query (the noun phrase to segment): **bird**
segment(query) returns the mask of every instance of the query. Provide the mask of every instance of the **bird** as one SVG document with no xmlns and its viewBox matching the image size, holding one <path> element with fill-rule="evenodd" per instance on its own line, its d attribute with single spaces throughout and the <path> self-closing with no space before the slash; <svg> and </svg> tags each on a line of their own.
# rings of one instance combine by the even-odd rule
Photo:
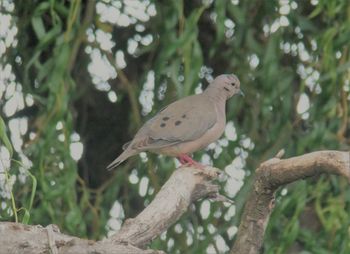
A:
<svg viewBox="0 0 350 254">
<path fill-rule="evenodd" d="M 143 125 L 138 131 L 132 140 L 123 145 L 123 152 L 111 163 L 107 166 L 107 170 L 113 169 L 130 157 L 146 151 L 169 156 L 176 157 L 182 165 L 193 166 L 203 169 L 203 165 L 192 159 L 190 155 L 194 152 L 203 149 L 213 142 L 220 138 L 224 131 L 226 126 L 226 113 L 225 111 L 226 101 L 236 94 L 244 95 L 240 87 L 240 82 L 236 75 L 232 74 L 222 74 L 215 78 L 202 93 L 185 97 L 174 102 L 165 107 Z"/>
</svg>

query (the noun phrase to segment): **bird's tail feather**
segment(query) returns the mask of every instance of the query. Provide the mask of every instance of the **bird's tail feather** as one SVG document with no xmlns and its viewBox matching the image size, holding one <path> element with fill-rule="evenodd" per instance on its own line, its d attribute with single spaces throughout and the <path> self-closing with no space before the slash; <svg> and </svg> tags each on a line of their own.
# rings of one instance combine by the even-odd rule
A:
<svg viewBox="0 0 350 254">
<path fill-rule="evenodd" d="M 107 166 L 107 170 L 110 171 L 115 168 L 117 167 L 128 158 L 138 153 L 132 150 L 126 150 L 121 154 L 111 163 Z"/>
</svg>

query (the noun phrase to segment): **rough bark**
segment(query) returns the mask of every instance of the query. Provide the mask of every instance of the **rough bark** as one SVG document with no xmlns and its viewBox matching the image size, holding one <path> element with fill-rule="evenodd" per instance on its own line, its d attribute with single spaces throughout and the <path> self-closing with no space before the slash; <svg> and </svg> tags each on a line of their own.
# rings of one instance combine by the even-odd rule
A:
<svg viewBox="0 0 350 254">
<path fill-rule="evenodd" d="M 230 253 L 255 254 L 260 253 L 262 249 L 265 230 L 269 220 L 270 215 L 274 207 L 274 200 L 275 192 L 279 187 L 297 180 L 323 173 L 334 174 L 340 175 L 346 177 L 350 182 L 350 153 L 337 151 L 320 151 L 286 159 L 279 159 L 283 156 L 283 152 L 279 152 L 276 157 L 261 164 L 256 171 L 253 188 L 249 196 L 244 209 L 241 222 L 237 234 L 236 239 Z"/>
<path fill-rule="evenodd" d="M 36 226 L 31 226 L 18 223 L 8 222 L 0 222 L 0 253 L 3 254 L 47 254 L 70 254 L 103 253 L 118 254 L 122 253 L 129 254 L 150 254 L 163 253 L 153 250 L 143 250 L 131 245 L 121 244 L 114 244 L 109 242 L 99 241 L 97 242 L 74 237 L 60 233 L 56 225 L 50 225 L 46 227 Z"/>
</svg>

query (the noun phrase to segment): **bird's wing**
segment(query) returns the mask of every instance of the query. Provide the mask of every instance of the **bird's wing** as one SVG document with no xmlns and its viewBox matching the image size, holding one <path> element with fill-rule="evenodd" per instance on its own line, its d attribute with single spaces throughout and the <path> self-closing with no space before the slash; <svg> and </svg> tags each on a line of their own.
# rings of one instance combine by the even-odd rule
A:
<svg viewBox="0 0 350 254">
<path fill-rule="evenodd" d="M 169 105 L 151 119 L 139 130 L 131 144 L 132 148 L 138 150 L 142 150 L 155 149 L 187 141 L 197 140 L 201 136 L 216 123 L 217 116 L 214 104 L 205 96 L 201 95 L 193 95 L 195 96 L 190 96 L 177 101 Z"/>
</svg>

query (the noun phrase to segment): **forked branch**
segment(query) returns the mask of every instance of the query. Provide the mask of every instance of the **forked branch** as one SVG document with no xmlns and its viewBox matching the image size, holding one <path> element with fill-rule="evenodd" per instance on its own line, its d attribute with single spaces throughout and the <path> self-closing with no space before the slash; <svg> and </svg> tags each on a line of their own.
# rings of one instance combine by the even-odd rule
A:
<svg viewBox="0 0 350 254">
<path fill-rule="evenodd" d="M 186 212 L 191 204 L 198 199 L 208 197 L 212 198 L 218 197 L 219 201 L 225 199 L 218 194 L 219 187 L 211 183 L 212 180 L 217 178 L 219 171 L 213 168 L 207 168 L 205 171 L 192 168 L 183 167 L 176 170 L 158 193 L 154 199 L 136 218 L 126 220 L 119 232 L 108 239 L 96 242 L 77 238 L 60 233 L 57 227 L 49 225 L 48 227 L 44 228 L 40 226 L 31 226 L 7 222 L 0 223 L 0 239 L 1 253 L 25 253 L 30 254 L 43 253 L 66 254 L 99 253 L 122 254 L 164 253 L 160 251 L 143 249 L 150 241 L 157 237 L 180 218 L 182 214 Z"/>
</svg>

